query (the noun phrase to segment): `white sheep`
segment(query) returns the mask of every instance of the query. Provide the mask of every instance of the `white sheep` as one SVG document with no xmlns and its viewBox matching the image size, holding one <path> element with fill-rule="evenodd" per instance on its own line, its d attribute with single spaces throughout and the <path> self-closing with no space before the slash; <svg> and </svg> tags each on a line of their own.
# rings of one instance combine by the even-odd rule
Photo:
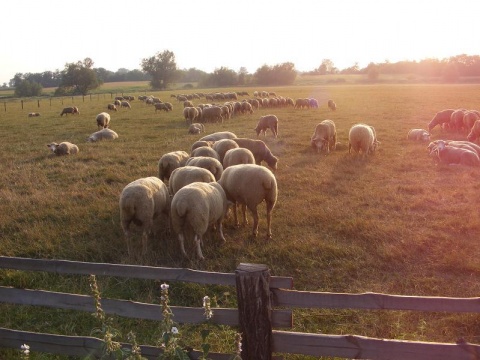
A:
<svg viewBox="0 0 480 360">
<path fill-rule="evenodd" d="M 228 205 L 226 195 L 221 185 L 216 182 L 209 183 L 199 182 L 194 182 L 179 189 L 172 198 L 171 207 L 171 222 L 173 231 L 177 234 L 183 255 L 188 258 L 184 245 L 186 237 L 193 232 L 193 239 L 196 246 L 197 255 L 200 260 L 204 260 L 201 248 L 201 243 L 203 243 L 203 237 L 210 226 L 214 225 L 217 228 L 221 241 L 226 242 L 223 232 L 222 222 L 226 214 Z"/>
<path fill-rule="evenodd" d="M 256 128 L 254 129 L 256 132 L 257 136 L 257 138 L 262 131 L 265 137 L 266 135 L 266 129 L 270 129 L 276 139 L 277 135 L 278 137 L 278 120 L 277 116 L 273 115 L 269 114 L 271 115 L 266 115 L 261 117 L 257 124 Z"/>
<path fill-rule="evenodd" d="M 36 112 L 32 112 L 28 114 L 28 117 L 37 117 L 41 116 L 40 113 Z"/>
<path fill-rule="evenodd" d="M 222 132 L 218 132 L 207 135 L 198 140 L 203 141 L 215 141 L 213 142 L 223 139 L 230 139 L 237 138 L 237 136 L 233 133 L 228 131 L 224 131 Z"/>
<path fill-rule="evenodd" d="M 195 149 L 191 152 L 190 157 L 197 157 L 201 156 L 210 157 L 214 158 L 220 161 L 219 155 L 212 147 L 206 146 L 202 146 Z"/>
<path fill-rule="evenodd" d="M 207 169 L 195 166 L 184 166 L 176 169 L 171 173 L 168 185 L 169 189 L 171 195 L 173 195 L 181 188 L 191 183 L 196 182 L 215 182 L 216 180 L 213 174 Z"/>
<path fill-rule="evenodd" d="M 131 106 L 129 102 L 127 101 L 121 101 L 121 105 L 122 109 L 123 107 L 131 109 Z"/>
<path fill-rule="evenodd" d="M 104 129 L 98 131 L 90 135 L 87 139 L 88 142 L 94 142 L 104 140 L 113 140 L 118 138 L 118 134 L 114 131 L 108 128 L 104 128 Z"/>
<path fill-rule="evenodd" d="M 195 142 L 194 142 L 191 147 L 191 152 L 197 148 L 203 146 L 208 146 L 212 147 L 215 142 L 213 141 L 206 141 L 200 140 Z"/>
<path fill-rule="evenodd" d="M 332 110 L 333 111 L 337 110 L 336 109 L 336 104 L 333 100 L 329 99 L 327 103 L 328 108 Z"/>
<path fill-rule="evenodd" d="M 175 151 L 163 154 L 158 163 L 159 175 L 158 177 L 163 181 L 168 180 L 172 172 L 177 168 L 185 166 L 186 161 L 190 158 L 188 153 L 184 151 Z"/>
<path fill-rule="evenodd" d="M 107 105 L 107 109 L 110 110 L 117 111 L 117 108 L 115 104 L 112 103 Z"/>
<path fill-rule="evenodd" d="M 278 162 L 278 158 L 273 155 L 268 147 L 262 140 L 258 140 L 245 138 L 235 138 L 233 139 L 240 147 L 249 149 L 253 154 L 255 158 L 255 164 L 260 165 L 264 160 L 271 169 L 276 170 Z"/>
<path fill-rule="evenodd" d="M 447 145 L 445 141 L 440 140 L 436 142 L 436 146 L 433 147 L 430 152 L 430 156 L 434 157 L 438 162 L 449 165 L 450 164 L 459 164 L 469 166 L 480 166 L 480 158 L 476 152 L 468 149 Z"/>
<path fill-rule="evenodd" d="M 236 142 L 231 139 L 222 139 L 220 140 L 215 142 L 212 146 L 212 147 L 217 153 L 219 157 L 220 162 L 223 164 L 224 157 L 226 152 L 231 149 L 238 148 L 239 146 Z"/>
<path fill-rule="evenodd" d="M 429 152 L 430 155 L 435 157 L 435 153 L 434 155 L 433 152 L 435 149 L 436 151 L 437 145 L 440 141 L 445 143 L 446 146 L 448 146 L 466 149 L 475 152 L 480 158 L 480 146 L 472 142 L 468 141 L 464 141 L 460 140 L 456 141 L 452 140 L 436 140 L 434 141 L 429 143 L 428 147 L 427 148 Z"/>
<path fill-rule="evenodd" d="M 210 171 L 214 176 L 217 181 L 219 180 L 223 172 L 223 166 L 220 161 L 212 157 L 204 156 L 199 156 L 197 157 L 191 157 L 186 161 L 185 165 L 201 167 L 206 169 Z"/>
<path fill-rule="evenodd" d="M 255 164 L 255 159 L 253 153 L 249 149 L 237 147 L 229 150 L 226 152 L 223 161 L 223 165 L 224 169 L 230 166 L 242 164 Z"/>
<path fill-rule="evenodd" d="M 418 141 L 430 141 L 430 134 L 427 130 L 421 129 L 410 129 L 407 135 L 407 139 L 409 140 Z"/>
<path fill-rule="evenodd" d="M 317 153 L 324 151 L 328 154 L 330 151 L 335 149 L 336 145 L 336 128 L 335 123 L 331 120 L 324 120 L 315 126 L 314 132 L 311 138 L 311 145 L 313 149 L 316 149 Z"/>
<path fill-rule="evenodd" d="M 376 135 L 373 127 L 365 124 L 357 124 L 352 126 L 349 132 L 349 152 L 350 154 L 352 149 L 357 153 L 363 152 L 361 153 L 364 158 L 369 154 L 374 152 L 376 148 L 378 142 L 376 139 Z"/>
<path fill-rule="evenodd" d="M 452 113 L 456 110 L 453 109 L 447 109 L 437 112 L 428 125 L 428 130 L 431 134 L 433 128 L 437 125 L 440 125 L 445 123 L 449 123 L 451 118 Z"/>
<path fill-rule="evenodd" d="M 161 217 L 165 219 L 167 227 L 170 208 L 170 198 L 168 190 L 165 184 L 160 179 L 153 177 L 140 178 L 134 181 L 125 186 L 121 193 L 119 201 L 121 225 L 124 233 L 127 244 L 128 254 L 132 256 L 130 226 L 132 222 L 142 228 L 142 256 L 145 256 L 147 252 L 147 243 L 148 237 L 151 232 L 155 232 L 159 225 L 155 223 L 160 221 Z"/>
<path fill-rule="evenodd" d="M 273 173 L 265 167 L 254 164 L 243 164 L 231 166 L 225 169 L 218 183 L 223 187 L 228 200 L 234 204 L 234 213 L 235 225 L 239 225 L 236 208 L 237 203 L 242 206 L 244 225 L 247 223 L 245 211 L 246 206 L 251 211 L 254 220 L 252 234 L 255 238 L 258 234 L 258 224 L 259 220 L 257 206 L 265 200 L 266 204 L 267 220 L 267 239 L 272 238 L 271 225 L 271 221 L 272 211 L 275 205 L 277 198 L 277 182 Z"/>
<path fill-rule="evenodd" d="M 60 156 L 65 155 L 76 154 L 80 151 L 79 150 L 78 146 L 69 142 L 62 142 L 58 144 L 54 142 L 47 145 L 47 146 L 55 155 Z"/>
<path fill-rule="evenodd" d="M 64 113 L 66 115 L 71 114 L 79 114 L 79 112 L 78 107 L 65 107 L 60 114 L 60 116 L 63 116 Z"/>
<path fill-rule="evenodd" d="M 97 127 L 100 128 L 108 128 L 110 121 L 110 114 L 106 113 L 107 112 L 102 112 L 97 115 L 96 118 Z"/>
<path fill-rule="evenodd" d="M 200 123 L 193 123 L 189 125 L 188 132 L 190 134 L 199 134 L 203 132 L 205 132 L 205 128 L 204 124 Z"/>
</svg>

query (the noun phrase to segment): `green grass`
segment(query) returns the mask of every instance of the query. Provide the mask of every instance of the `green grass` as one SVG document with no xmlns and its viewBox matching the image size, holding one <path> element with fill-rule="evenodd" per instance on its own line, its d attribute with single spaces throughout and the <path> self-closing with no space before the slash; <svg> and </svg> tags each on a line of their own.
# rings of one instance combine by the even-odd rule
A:
<svg viewBox="0 0 480 360">
<path fill-rule="evenodd" d="M 257 239 L 250 238 L 251 227 L 235 229 L 231 218 L 225 222 L 226 244 L 220 245 L 215 239 L 205 241 L 203 249 L 206 262 L 187 261 L 181 257 L 177 240 L 173 236 L 149 241 L 150 253 L 146 258 L 129 259 L 119 221 L 118 197 L 124 186 L 137 178 L 158 174 L 157 163 L 162 154 L 176 150 L 189 151 L 191 144 L 201 136 L 188 135 L 180 104 L 175 102 L 172 113 L 157 112 L 135 99 L 131 110 L 113 111 L 111 126 L 121 137 L 113 142 L 88 143 L 84 140 L 96 130 L 95 116 L 111 101 L 110 94 L 73 99 L 80 110 L 80 116 L 59 116 L 61 109 L 72 104 L 72 98 L 42 100 L 40 109 L 35 101 L 25 101 L 23 111 L 19 103 L 7 104 L 7 111 L 0 107 L 0 131 L 3 137 L 0 147 L 0 251 L 2 255 L 192 268 L 232 273 L 240 262 L 268 264 L 273 275 L 293 276 L 296 290 L 347 292 L 378 292 L 405 295 L 472 297 L 480 293 L 478 256 L 480 252 L 479 187 L 480 169 L 454 166 L 435 166 L 427 154 L 426 144 L 406 141 L 406 134 L 410 128 L 424 128 L 436 112 L 445 108 L 477 108 L 480 89 L 477 85 L 345 85 L 301 86 L 267 88 L 285 97 L 316 97 L 321 105 L 318 110 L 266 109 L 227 120 L 224 124 L 206 124 L 207 132 L 230 130 L 240 137 L 255 137 L 254 128 L 260 116 L 273 112 L 279 119 L 279 138 L 274 140 L 269 133 L 264 140 L 280 161 L 276 175 L 279 188 L 278 202 L 273 212 L 273 241 L 265 241 L 266 226 L 264 205 L 260 206 L 260 233 Z M 355 334 L 374 337 L 446 342 L 454 342 L 459 338 L 478 343 L 478 315 L 372 311 L 294 310 L 294 330 L 335 334 Z M 1 305 L 0 327 L 88 336 L 94 324 L 90 314 Z M 339 141 L 347 145 L 348 131 L 354 123 L 363 122 L 374 126 L 381 144 L 377 153 L 366 160 L 357 159 L 346 150 L 338 150 L 326 156 L 313 153 L 308 142 L 316 124 L 328 117 L 336 123 Z M 0 285 L 88 293 L 86 277 L 67 277 L 2 270 L 0 274 Z M 99 278 L 99 284 L 104 296 L 158 302 L 159 282 Z M 203 295 L 222 297 L 227 290 L 232 293 L 226 304 L 233 307 L 236 298 L 232 289 L 171 283 L 172 305 L 200 306 Z M 155 343 L 156 327 L 152 322 L 116 319 L 124 335 L 134 327 L 138 343 Z M 45 145 L 53 141 L 72 141 L 80 147 L 80 154 L 68 157 L 52 157 Z M 231 334 L 213 339 L 214 351 L 232 351 L 227 347 Z M 434 128 L 432 138 L 466 139 L 466 134 L 448 134 Z M 200 91 L 196 90 L 153 92 L 167 102 L 171 93 Z M 329 111 L 325 103 L 331 98 L 337 103 L 337 112 Z M 28 118 L 27 113 L 39 111 L 42 117 Z M 192 244 L 187 244 L 187 252 L 194 254 Z M 262 88 L 247 88 L 250 94 Z M 288 359 L 306 359 L 289 355 Z"/>
</svg>

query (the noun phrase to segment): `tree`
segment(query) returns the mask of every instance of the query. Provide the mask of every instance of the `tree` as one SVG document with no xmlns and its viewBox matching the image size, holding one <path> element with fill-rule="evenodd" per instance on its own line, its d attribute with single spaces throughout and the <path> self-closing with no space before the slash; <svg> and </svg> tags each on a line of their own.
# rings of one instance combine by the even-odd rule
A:
<svg viewBox="0 0 480 360">
<path fill-rule="evenodd" d="M 373 63 L 369 63 L 369 64 L 366 69 L 368 79 L 371 81 L 376 81 L 378 78 L 380 73 L 379 70 L 379 66 Z"/>
<path fill-rule="evenodd" d="M 297 75 L 297 71 L 295 69 L 294 64 L 290 62 L 279 64 L 272 67 L 264 65 L 255 72 L 255 77 L 259 85 L 291 85 L 295 80 Z"/>
<path fill-rule="evenodd" d="M 174 53 L 168 50 L 166 50 L 161 53 L 159 51 L 156 55 L 149 58 L 144 58 L 141 63 L 142 70 L 147 73 L 152 77 L 151 84 L 152 88 L 157 89 L 166 89 L 168 84 L 172 83 L 177 73 L 176 71 L 177 69 L 175 61 L 175 57 Z"/>
<path fill-rule="evenodd" d="M 244 67 L 240 67 L 238 74 L 238 85 L 245 85 L 247 81 L 247 77 L 248 73 L 247 69 Z"/>
<path fill-rule="evenodd" d="M 83 61 L 79 61 L 76 63 L 67 63 L 63 72 L 62 73 L 62 80 L 59 87 L 63 89 L 58 92 L 65 92 L 69 93 L 86 95 L 88 91 L 96 88 L 102 83 L 98 80 L 96 72 L 93 69 L 93 60 L 87 57 Z"/>
<path fill-rule="evenodd" d="M 15 90 L 15 96 L 18 97 L 25 97 L 38 96 L 42 94 L 42 87 L 39 83 L 35 82 L 32 82 L 28 80 L 22 80 L 16 85 Z"/>
</svg>

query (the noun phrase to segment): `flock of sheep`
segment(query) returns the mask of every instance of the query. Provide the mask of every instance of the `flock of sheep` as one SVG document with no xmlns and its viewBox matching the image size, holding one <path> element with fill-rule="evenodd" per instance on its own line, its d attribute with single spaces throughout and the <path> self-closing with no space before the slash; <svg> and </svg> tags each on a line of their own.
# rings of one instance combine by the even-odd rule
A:
<svg viewBox="0 0 480 360">
<path fill-rule="evenodd" d="M 446 109 L 436 113 L 428 125 L 428 131 L 424 129 L 411 129 L 407 135 L 407 139 L 415 141 L 430 141 L 430 133 L 438 124 L 445 132 L 466 134 L 466 140 L 460 140 L 456 141 L 448 140 L 437 140 L 430 142 L 427 148 L 429 156 L 433 158 L 434 162 L 448 165 L 455 164 L 470 166 L 480 166 L 480 146 L 473 142 L 480 137 L 480 112 L 476 110 L 458 109 Z"/>
<path fill-rule="evenodd" d="M 125 186 L 119 197 L 120 217 L 129 255 L 136 253 L 131 244 L 133 223 L 142 231 L 142 256 L 148 252 L 147 238 L 158 229 L 158 224 L 162 223 L 176 234 L 182 253 L 186 258 L 185 242 L 195 245 L 197 259 L 204 259 L 201 246 L 206 233 L 211 228 L 215 228 L 221 241 L 225 241 L 222 224 L 230 208 L 236 226 L 240 226 L 236 208 L 241 207 L 243 224 L 247 224 L 246 208 L 248 208 L 253 218 L 252 236 L 257 236 L 259 226 L 258 205 L 265 201 L 266 206 L 267 238 L 272 238 L 272 212 L 277 200 L 278 189 L 276 178 L 273 171 L 277 170 L 278 159 L 259 137 L 270 131 L 274 139 L 279 136 L 279 118 L 272 113 L 259 118 L 256 128 L 257 139 L 240 138 L 230 131 L 217 132 L 203 137 L 192 144 L 190 151 L 177 150 L 162 155 L 158 162 L 158 175 L 138 179 Z M 319 106 L 316 99 L 307 98 L 294 101 L 271 93 L 255 93 L 253 99 L 238 101 L 228 101 L 221 104 L 200 104 L 196 106 L 187 98 L 176 96 L 178 101 L 183 102 L 185 119 L 189 127 L 188 133 L 199 134 L 205 131 L 205 124 L 252 112 L 260 107 L 275 108 L 279 106 L 286 106 L 315 108 Z M 356 124 L 349 131 L 349 150 L 367 155 L 375 151 L 378 143 L 374 128 L 365 124 Z M 337 144 L 335 123 L 331 120 L 324 120 L 316 126 L 310 145 L 318 152 L 328 153 L 336 148 Z M 101 112 L 95 117 L 98 131 L 88 136 L 87 141 L 95 141 L 118 138 L 117 134 L 110 129 L 111 117 L 108 112 Z M 46 145 L 56 155 L 78 154 L 79 150 L 77 145 L 67 142 Z M 145 97 L 140 99 L 147 104 L 151 103 L 158 110 L 172 111 L 173 105 L 152 97 Z M 107 110 L 117 111 L 117 107 L 132 108 L 127 100 L 117 98 L 115 103 L 107 105 Z M 61 114 L 79 114 L 78 107 L 70 107 L 62 110 Z M 336 105 L 331 99 L 327 105 L 332 110 L 336 110 Z M 228 93 L 220 95 L 232 99 Z"/>
</svg>

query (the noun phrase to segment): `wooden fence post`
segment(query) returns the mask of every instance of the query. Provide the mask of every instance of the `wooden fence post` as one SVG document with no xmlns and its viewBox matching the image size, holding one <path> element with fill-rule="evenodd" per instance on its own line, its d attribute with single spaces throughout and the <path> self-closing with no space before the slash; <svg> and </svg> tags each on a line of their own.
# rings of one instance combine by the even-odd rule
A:
<svg viewBox="0 0 480 360">
<path fill-rule="evenodd" d="M 40 100 L 37 100 L 37 103 L 39 109 L 40 107 Z"/>
<path fill-rule="evenodd" d="M 21 100 L 21 105 L 23 111 L 24 108 L 24 102 L 25 101 Z"/>
<path fill-rule="evenodd" d="M 6 102 L 5 100 L 4 103 L 5 113 L 7 111 Z"/>
<path fill-rule="evenodd" d="M 272 360 L 272 332 L 270 291 L 269 287 L 270 273 L 267 265 L 241 263 L 235 271 L 240 330 L 242 338 L 242 350 L 241 355 L 244 360 L 252 359 L 261 360 Z"/>
</svg>

